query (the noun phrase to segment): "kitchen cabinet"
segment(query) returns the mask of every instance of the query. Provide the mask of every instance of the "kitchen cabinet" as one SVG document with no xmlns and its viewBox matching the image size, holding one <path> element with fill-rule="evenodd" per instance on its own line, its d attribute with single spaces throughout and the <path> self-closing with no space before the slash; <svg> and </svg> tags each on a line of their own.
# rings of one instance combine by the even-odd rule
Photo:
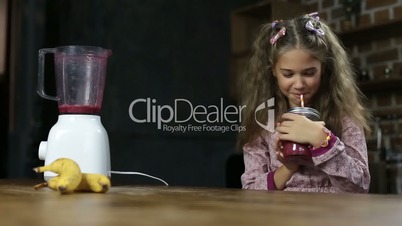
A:
<svg viewBox="0 0 402 226">
<path fill-rule="evenodd" d="M 343 43 L 347 47 L 351 47 L 356 44 L 360 44 L 365 43 L 372 41 L 380 40 L 389 38 L 402 36 L 402 29 L 397 29 L 402 27 L 402 19 L 395 19 L 373 25 L 355 28 L 338 34 Z M 363 81 L 359 82 L 359 86 L 366 95 L 372 93 L 394 91 L 398 89 L 402 88 L 402 75 L 394 74 L 393 77 L 381 79 L 377 79 L 368 81 Z"/>
<path fill-rule="evenodd" d="M 395 19 L 373 25 L 359 27 L 349 30 L 340 33 L 339 36 L 345 46 L 350 46 L 357 43 L 369 42 L 370 41 L 379 40 L 387 38 L 401 36 L 402 34 L 402 29 L 400 29 L 402 26 L 402 19 Z"/>
<path fill-rule="evenodd" d="M 395 19 L 389 21 L 364 27 L 360 27 L 340 33 L 339 36 L 346 47 L 352 47 L 353 45 L 373 41 L 402 36 L 402 29 L 397 29 L 402 27 L 402 19 Z M 358 85 L 362 92 L 369 98 L 373 95 L 388 95 L 393 92 L 400 91 L 402 87 L 402 75 L 400 72 L 396 72 L 391 77 L 387 78 L 376 79 L 365 81 L 360 81 Z M 393 120 L 401 118 L 402 114 L 401 108 L 388 108 L 390 109 L 372 110 L 373 115 L 382 119 Z M 377 78 L 381 76 L 373 76 Z"/>
</svg>

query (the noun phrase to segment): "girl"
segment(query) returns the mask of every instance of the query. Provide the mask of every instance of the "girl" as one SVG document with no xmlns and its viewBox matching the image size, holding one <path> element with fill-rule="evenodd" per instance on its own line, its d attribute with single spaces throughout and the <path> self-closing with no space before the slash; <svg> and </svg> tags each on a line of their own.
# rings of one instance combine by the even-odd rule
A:
<svg viewBox="0 0 402 226">
<path fill-rule="evenodd" d="M 243 147 L 245 171 L 241 177 L 243 189 L 300 191 L 313 192 L 368 192 L 370 180 L 365 135 L 370 130 L 369 123 L 370 116 L 362 103 L 363 96 L 355 82 L 352 66 L 344 49 L 339 40 L 327 24 L 320 20 L 316 13 L 289 20 L 279 21 L 263 25 L 253 47 L 253 55 L 247 70 L 240 82 L 241 105 L 245 105 L 242 122 L 246 129 L 238 138 L 238 144 Z M 280 142 L 284 140 L 308 144 L 312 155 L 312 165 L 300 165 L 284 160 Z M 270 122 L 266 111 L 255 111 L 258 105 L 274 97 L 274 109 L 277 125 L 274 131 L 270 131 L 256 122 Z M 312 121 L 303 116 L 285 112 L 290 108 L 301 105 L 301 95 L 304 99 L 304 106 L 314 108 L 321 113 L 321 122 Z"/>
</svg>

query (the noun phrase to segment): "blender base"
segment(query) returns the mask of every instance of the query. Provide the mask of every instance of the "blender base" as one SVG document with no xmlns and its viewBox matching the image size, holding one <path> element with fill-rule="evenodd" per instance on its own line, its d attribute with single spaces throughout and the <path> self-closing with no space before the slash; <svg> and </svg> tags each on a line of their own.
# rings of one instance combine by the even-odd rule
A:
<svg viewBox="0 0 402 226">
<path fill-rule="evenodd" d="M 96 115 L 65 114 L 63 115 L 59 115 L 57 123 L 50 130 L 47 141 L 42 141 L 39 147 L 39 159 L 45 160 L 45 165 L 47 165 L 59 158 L 70 158 L 77 162 L 83 173 L 91 173 L 102 174 L 110 177 L 111 166 L 110 161 L 110 155 L 108 135 L 100 120 L 100 116 Z M 44 172 L 44 178 L 47 182 L 51 178 L 57 175 L 57 174 L 50 172 Z"/>
</svg>

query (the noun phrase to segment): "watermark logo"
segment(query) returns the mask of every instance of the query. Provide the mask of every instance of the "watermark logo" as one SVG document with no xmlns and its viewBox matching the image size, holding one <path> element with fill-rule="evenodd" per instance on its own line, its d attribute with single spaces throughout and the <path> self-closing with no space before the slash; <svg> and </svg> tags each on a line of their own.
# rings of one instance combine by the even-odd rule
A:
<svg viewBox="0 0 402 226">
<path fill-rule="evenodd" d="M 255 111 L 255 120 L 258 125 L 264 129 L 270 132 L 274 132 L 274 129 L 275 115 L 273 107 L 274 107 L 274 98 L 270 98 L 265 102 L 262 103 L 258 106 L 257 107 Z M 265 125 L 257 120 L 257 112 L 264 109 L 267 109 L 267 124 Z"/>
<path fill-rule="evenodd" d="M 246 106 L 225 105 L 222 97 L 219 104 L 220 105 L 210 105 L 206 106 L 202 105 L 193 105 L 188 99 L 175 99 L 173 105 L 159 105 L 156 99 L 148 98 L 141 98 L 133 101 L 131 103 L 128 110 L 131 120 L 137 123 L 156 123 L 157 129 L 170 132 L 198 132 L 202 131 L 213 132 L 222 132 L 235 131 L 240 132 L 245 131 L 245 127 L 241 125 L 242 111 Z M 137 107 L 146 111 L 146 114 L 138 115 L 133 112 Z"/>
<path fill-rule="evenodd" d="M 137 123 L 155 123 L 158 130 L 174 133 L 175 132 L 219 132 L 223 133 L 231 131 L 242 132 L 246 130 L 245 126 L 241 126 L 242 112 L 247 106 L 225 105 L 222 97 L 219 104 L 220 105 L 210 105 L 206 106 L 202 105 L 193 105 L 188 99 L 175 99 L 173 105 L 162 105 L 158 104 L 156 99 L 150 98 L 140 98 L 132 101 L 129 106 L 128 112 L 131 120 Z M 274 98 L 272 98 L 262 103 L 255 109 L 255 119 L 258 125 L 267 130 L 272 132 L 274 129 L 274 109 L 269 109 L 274 106 Z M 268 121 L 266 125 L 258 121 L 256 117 L 257 112 L 268 108 Z M 135 109 L 140 110 L 139 114 Z"/>
</svg>

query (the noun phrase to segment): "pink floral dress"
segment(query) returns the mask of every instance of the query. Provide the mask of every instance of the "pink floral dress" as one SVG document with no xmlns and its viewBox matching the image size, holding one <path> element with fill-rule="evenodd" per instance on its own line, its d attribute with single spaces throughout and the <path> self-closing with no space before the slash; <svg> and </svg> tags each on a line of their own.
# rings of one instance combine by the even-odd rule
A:
<svg viewBox="0 0 402 226">
<path fill-rule="evenodd" d="M 364 193 L 368 192 L 370 181 L 370 175 L 368 165 L 367 149 L 365 137 L 362 127 L 357 124 L 346 116 L 343 120 L 342 140 L 332 134 L 329 144 L 326 148 L 321 148 L 317 149 L 312 152 L 312 158 L 313 164 L 310 166 L 302 166 L 298 172 L 296 172 L 286 184 L 285 191 L 320 192 L 345 192 Z M 273 173 L 283 164 L 277 160 L 274 147 L 274 141 L 278 134 L 276 131 L 263 137 L 261 136 L 253 142 L 248 143 L 243 147 L 244 155 L 245 171 L 241 177 L 243 189 L 272 190 L 276 190 L 273 180 Z"/>
</svg>

